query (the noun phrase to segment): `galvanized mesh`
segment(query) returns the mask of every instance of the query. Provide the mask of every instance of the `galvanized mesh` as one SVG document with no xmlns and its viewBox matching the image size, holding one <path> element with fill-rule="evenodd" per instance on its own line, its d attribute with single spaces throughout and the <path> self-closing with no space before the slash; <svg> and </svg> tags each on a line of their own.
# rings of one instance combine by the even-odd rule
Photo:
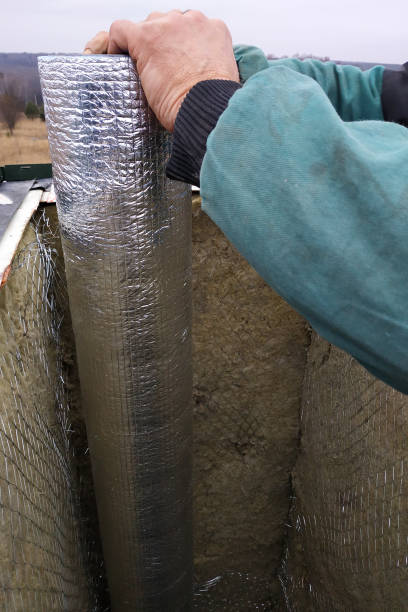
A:
<svg viewBox="0 0 408 612">
<path fill-rule="evenodd" d="M 99 593 L 103 580 L 103 570 L 95 570 L 100 563 L 92 535 L 84 514 L 80 509 L 81 481 L 86 473 L 74 456 L 84 444 L 83 430 L 79 436 L 79 427 L 71 425 L 78 415 L 71 415 L 69 376 L 73 365 L 66 343 L 67 294 L 58 248 L 58 235 L 52 231 L 49 217 L 44 213 L 29 225 L 20 244 L 7 284 L 0 291 L 0 602 L 0 609 L 9 612 L 82 611 L 104 609 Z"/>
<path fill-rule="evenodd" d="M 338 611 L 405 610 L 408 592 L 408 398 L 372 377 L 355 360 L 315 335 L 309 352 L 305 378 L 301 419 L 301 439 L 300 452 L 294 475 L 294 505 L 290 522 L 289 541 L 282 578 L 289 608 L 293 610 Z"/>
<path fill-rule="evenodd" d="M 58 232 L 50 221 L 50 213 L 43 213 L 30 224 L 23 238 L 7 284 L 0 291 L 0 517 L 0 610 L 40 612 L 57 610 L 101 612 L 108 609 L 84 426 L 78 403 L 79 391 Z M 286 609 L 304 612 L 336 611 L 405 610 L 408 593 L 408 488 L 406 476 L 408 467 L 408 398 L 377 381 L 354 360 L 315 335 L 309 350 L 303 394 L 299 456 L 293 474 L 293 506 L 288 525 L 288 542 L 281 574 Z M 219 534 L 212 538 L 222 544 L 223 575 L 217 569 L 211 580 L 197 588 L 193 609 L 226 611 L 242 609 L 282 610 L 276 600 L 259 599 L 259 592 L 268 592 L 268 584 L 255 582 L 247 567 L 248 551 L 234 549 L 235 569 L 226 565 L 231 544 L 221 542 L 224 525 L 222 520 Z M 207 477 L 202 437 L 207 435 L 210 450 L 219 446 L 203 429 L 197 443 L 197 470 L 196 482 L 198 534 L 216 524 L 214 518 L 202 521 L 217 501 L 217 493 L 200 497 L 200 487 Z M 264 565 L 274 567 L 274 556 L 256 543 L 257 528 L 255 524 L 253 556 L 262 551 Z M 227 420 L 227 402 L 218 418 L 223 441 L 234 424 Z M 246 498 L 230 497 L 231 506 L 242 503 L 245 514 L 252 507 Z M 271 496 L 270 516 L 265 510 L 265 524 L 272 525 L 276 514 Z M 264 471 L 265 482 L 271 481 L 274 457 Z M 197 568 L 201 572 L 203 546 L 198 539 Z M 222 462 L 223 455 L 211 455 L 215 467 Z M 238 536 L 241 523 L 230 512 Z M 236 428 L 248 421 L 237 414 Z M 229 515 L 229 508 L 220 506 L 219 512 Z M 281 430 L 284 424 L 278 419 L 276 426 Z M 196 410 L 204 410 L 202 400 Z M 230 470 L 228 478 L 237 479 Z"/>
</svg>

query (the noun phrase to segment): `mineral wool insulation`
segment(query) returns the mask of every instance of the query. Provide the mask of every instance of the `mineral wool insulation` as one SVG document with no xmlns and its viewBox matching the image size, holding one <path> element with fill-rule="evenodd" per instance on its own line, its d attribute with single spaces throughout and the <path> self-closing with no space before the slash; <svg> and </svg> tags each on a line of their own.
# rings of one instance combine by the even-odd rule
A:
<svg viewBox="0 0 408 612">
<path fill-rule="evenodd" d="M 191 192 L 188 186 L 165 179 L 165 166 L 169 152 L 169 136 L 158 124 L 148 107 L 131 60 L 123 56 L 47 56 L 39 59 L 71 310 L 102 538 L 113 611 L 180 611 L 190 609 L 192 575 L 191 495 Z"/>
</svg>

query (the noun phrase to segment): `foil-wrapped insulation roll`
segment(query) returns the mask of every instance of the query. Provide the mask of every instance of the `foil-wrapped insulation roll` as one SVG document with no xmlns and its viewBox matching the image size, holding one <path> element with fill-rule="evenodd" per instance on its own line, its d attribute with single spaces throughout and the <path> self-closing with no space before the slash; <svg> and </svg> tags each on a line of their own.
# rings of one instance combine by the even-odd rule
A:
<svg viewBox="0 0 408 612">
<path fill-rule="evenodd" d="M 149 108 L 131 59 L 125 56 L 42 56 L 39 61 L 70 302 L 102 540 L 113 610 L 117 612 L 178 612 L 191 609 L 192 576 L 191 487 L 192 432 L 191 395 L 192 388 L 191 343 L 191 187 L 166 179 L 165 168 L 170 152 L 170 136 L 160 126 Z"/>
</svg>

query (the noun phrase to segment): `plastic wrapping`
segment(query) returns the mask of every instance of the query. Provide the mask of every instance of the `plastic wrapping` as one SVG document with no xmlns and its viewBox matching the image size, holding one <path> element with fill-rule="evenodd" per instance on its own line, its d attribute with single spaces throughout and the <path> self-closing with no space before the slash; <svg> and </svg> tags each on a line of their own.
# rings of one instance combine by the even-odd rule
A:
<svg viewBox="0 0 408 612">
<path fill-rule="evenodd" d="M 69 294 L 78 358 L 82 398 L 84 404 L 105 560 L 113 611 L 180 611 L 190 609 L 192 577 L 191 498 L 191 228 L 190 187 L 165 179 L 165 166 L 169 153 L 169 135 L 161 129 L 148 107 L 132 62 L 127 56 L 47 56 L 39 59 Z"/>
</svg>

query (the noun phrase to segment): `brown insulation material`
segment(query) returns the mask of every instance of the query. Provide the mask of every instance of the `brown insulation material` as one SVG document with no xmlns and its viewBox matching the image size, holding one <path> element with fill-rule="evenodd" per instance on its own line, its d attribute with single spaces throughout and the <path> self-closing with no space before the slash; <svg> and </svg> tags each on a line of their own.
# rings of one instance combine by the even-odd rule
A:
<svg viewBox="0 0 408 612">
<path fill-rule="evenodd" d="M 63 315 L 64 295 L 59 303 L 56 296 L 60 281 L 55 269 L 56 245 L 46 217 L 28 226 L 22 239 L 7 283 L 0 292 L 0 609 L 9 612 L 51 612 L 89 610 L 91 605 L 80 534 L 69 443 L 70 426 L 66 390 L 64 386 L 60 327 Z"/>
<path fill-rule="evenodd" d="M 374 378 L 351 357 L 314 334 L 308 358 L 304 389 L 301 426 L 301 449 L 294 476 L 295 502 L 291 519 L 290 542 L 284 581 L 292 609 L 300 612 L 355 611 L 405 611 L 408 592 L 408 398 Z"/>
<path fill-rule="evenodd" d="M 199 196 L 193 199 L 193 312 L 194 376 L 194 495 L 195 571 L 199 583 L 212 579 L 202 592 L 202 610 L 268 610 L 278 596 L 279 585 L 275 575 L 280 561 L 289 506 L 289 480 L 297 449 L 301 390 L 308 339 L 305 322 L 270 289 L 201 210 Z"/>
</svg>

